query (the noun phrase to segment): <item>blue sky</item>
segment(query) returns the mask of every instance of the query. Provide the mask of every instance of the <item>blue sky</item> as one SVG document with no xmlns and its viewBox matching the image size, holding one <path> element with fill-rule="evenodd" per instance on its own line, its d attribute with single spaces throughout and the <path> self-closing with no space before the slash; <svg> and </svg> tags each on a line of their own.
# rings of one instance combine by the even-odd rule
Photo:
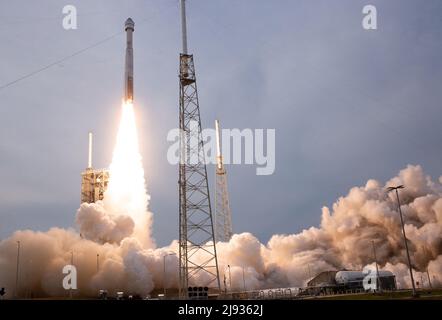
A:
<svg viewBox="0 0 442 320">
<path fill-rule="evenodd" d="M 216 1 L 188 0 L 189 50 L 195 57 L 203 127 L 212 127 L 217 117 L 226 128 L 276 128 L 276 172 L 270 176 L 256 176 L 254 166 L 236 165 L 227 167 L 234 232 L 250 231 L 263 242 L 276 233 L 295 233 L 320 221 L 320 208 L 331 204 L 353 186 L 365 184 L 367 179 L 387 180 L 408 164 L 421 164 L 427 173 L 439 178 L 442 153 L 440 138 L 442 57 L 442 1 L 396 0 L 392 1 L 326 0 L 220 0 Z M 178 126 L 178 56 L 181 44 L 178 0 L 78 1 L 0 1 L 0 36 L 2 47 L 0 54 L 0 86 L 116 34 L 113 38 L 37 74 L 0 90 L 0 240 L 18 229 L 46 230 L 52 226 L 73 227 L 80 196 L 80 173 L 87 164 L 87 131 L 93 130 L 95 137 L 95 167 L 106 167 L 110 162 L 118 123 L 123 87 L 124 48 L 124 21 L 129 16 L 134 19 L 135 93 L 140 143 L 154 218 L 154 235 L 159 245 L 167 244 L 178 235 L 178 169 L 167 162 L 167 131 Z M 362 9 L 365 4 L 375 4 L 378 11 L 378 31 L 367 31 L 362 28 Z M 78 8 L 78 29 L 67 31 L 62 28 L 62 7 L 71 3 Z M 212 187 L 214 166 L 208 166 Z"/>
</svg>

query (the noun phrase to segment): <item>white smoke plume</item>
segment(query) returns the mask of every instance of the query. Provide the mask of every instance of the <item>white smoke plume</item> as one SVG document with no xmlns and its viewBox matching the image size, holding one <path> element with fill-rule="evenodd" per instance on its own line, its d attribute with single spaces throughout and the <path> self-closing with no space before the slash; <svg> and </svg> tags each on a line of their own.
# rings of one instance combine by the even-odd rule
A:
<svg viewBox="0 0 442 320">
<path fill-rule="evenodd" d="M 217 247 L 222 283 L 226 278 L 226 287 L 230 286 L 229 264 L 231 274 L 232 290 L 255 289 L 279 287 L 293 287 L 306 285 L 309 278 L 322 271 L 345 269 L 362 270 L 374 263 L 372 240 L 376 247 L 377 261 L 382 269 L 393 271 L 397 278 L 398 286 L 403 288 L 411 285 L 396 198 L 395 194 L 385 192 L 388 186 L 403 184 L 407 187 L 400 191 L 401 208 L 404 215 L 406 233 L 409 243 L 412 264 L 415 274 L 415 280 L 428 287 L 427 268 L 433 286 L 442 285 L 442 178 L 435 182 L 425 174 L 420 166 L 409 165 L 394 178 L 384 184 L 374 180 L 369 180 L 364 187 L 353 187 L 346 196 L 338 199 L 331 209 L 323 207 L 320 228 L 312 227 L 298 234 L 286 235 L 274 235 L 266 245 L 261 244 L 251 233 L 245 233 L 233 236 L 229 243 L 218 243 Z"/>
<path fill-rule="evenodd" d="M 96 203 L 83 203 L 77 213 L 76 221 L 82 236 L 99 243 L 115 243 L 119 244 L 123 239 L 133 234 L 135 224 L 131 217 L 127 215 L 119 215 L 114 217 L 108 214 L 108 211 L 105 209 L 103 201 L 99 201 Z"/>
<path fill-rule="evenodd" d="M 235 234 L 229 242 L 217 244 L 221 286 L 234 290 L 303 286 L 310 277 L 322 271 L 346 268 L 359 270 L 374 265 L 371 241 L 375 241 L 378 262 L 381 268 L 392 271 L 396 276 L 399 286 L 409 288 L 410 282 L 395 195 L 384 192 L 387 186 L 401 184 L 406 186 L 400 194 L 415 276 L 415 280 L 427 285 L 427 268 L 434 286 L 442 285 L 442 179 L 436 182 L 426 175 L 420 166 L 409 166 L 385 184 L 370 179 L 365 186 L 352 188 L 346 196 L 338 199 L 331 209 L 323 207 L 321 227 L 312 227 L 298 234 L 286 235 L 274 235 L 265 246 L 250 233 Z M 71 263 L 72 256 L 78 271 L 78 288 L 75 295 L 96 297 L 99 289 L 107 289 L 111 295 L 118 291 L 143 295 L 151 293 L 155 289 L 178 288 L 178 245 L 176 241 L 163 248 L 156 248 L 150 236 L 151 214 L 145 209 L 143 213 L 146 219 L 138 220 L 129 207 L 115 209 L 104 201 L 96 204 L 82 205 L 76 215 L 81 235 L 77 231 L 54 228 L 46 232 L 17 231 L 11 237 L 0 242 L 0 285 L 8 288 L 7 297 L 13 297 L 16 273 L 17 241 L 21 243 L 18 295 L 22 297 L 55 296 L 68 296 L 69 292 L 62 288 L 62 267 Z M 148 235 L 135 232 L 139 221 Z M 145 199 L 146 207 L 148 198 L 146 193 Z"/>
</svg>

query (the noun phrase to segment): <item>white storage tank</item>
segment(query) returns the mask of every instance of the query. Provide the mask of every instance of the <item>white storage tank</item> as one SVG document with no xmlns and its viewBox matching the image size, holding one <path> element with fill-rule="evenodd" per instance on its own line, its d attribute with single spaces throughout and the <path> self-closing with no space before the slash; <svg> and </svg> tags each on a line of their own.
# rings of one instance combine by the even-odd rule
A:
<svg viewBox="0 0 442 320">
<path fill-rule="evenodd" d="M 371 278 L 375 278 L 379 276 L 381 282 L 391 278 L 394 283 L 394 277 L 395 277 L 393 273 L 389 271 L 379 270 L 379 274 L 377 276 L 376 270 L 371 270 L 371 272 L 353 271 L 340 271 L 336 273 L 335 278 L 336 283 L 342 285 L 346 285 L 350 283 L 361 282 L 363 281 L 365 277 L 369 276 Z"/>
<path fill-rule="evenodd" d="M 365 274 L 361 271 L 338 271 L 335 276 L 336 283 L 339 284 L 347 284 L 351 282 L 362 281 L 367 274 Z"/>
</svg>

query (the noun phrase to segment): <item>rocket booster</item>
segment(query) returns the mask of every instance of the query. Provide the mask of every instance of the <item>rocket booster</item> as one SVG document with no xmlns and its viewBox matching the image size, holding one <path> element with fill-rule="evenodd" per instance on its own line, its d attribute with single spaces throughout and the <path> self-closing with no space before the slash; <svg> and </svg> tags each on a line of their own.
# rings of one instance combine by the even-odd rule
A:
<svg viewBox="0 0 442 320">
<path fill-rule="evenodd" d="M 130 18 L 128 18 L 125 23 L 126 38 L 127 42 L 126 44 L 125 67 L 125 80 L 124 78 L 125 84 L 124 96 L 126 102 L 132 102 L 134 97 L 133 82 L 134 81 L 133 74 L 133 43 L 134 21 Z"/>
</svg>

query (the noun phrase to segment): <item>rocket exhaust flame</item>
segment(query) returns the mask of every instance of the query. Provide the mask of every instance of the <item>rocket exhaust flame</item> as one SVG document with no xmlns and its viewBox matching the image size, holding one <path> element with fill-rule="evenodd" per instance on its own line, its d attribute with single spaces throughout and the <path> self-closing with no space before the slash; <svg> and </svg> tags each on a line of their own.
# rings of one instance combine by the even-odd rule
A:
<svg viewBox="0 0 442 320">
<path fill-rule="evenodd" d="M 140 155 L 139 149 L 134 108 L 132 102 L 125 102 L 122 107 L 122 112 L 120 125 L 114 150 L 112 162 L 110 166 L 110 174 L 109 185 L 104 197 L 104 201 L 108 208 L 111 208 L 112 215 L 118 215 L 125 214 L 131 217 L 135 225 L 134 231 L 137 238 L 145 245 L 151 247 L 152 243 L 149 236 L 145 231 L 149 229 L 150 223 L 150 213 L 147 212 L 149 197 L 147 193 L 141 154 Z"/>
</svg>

